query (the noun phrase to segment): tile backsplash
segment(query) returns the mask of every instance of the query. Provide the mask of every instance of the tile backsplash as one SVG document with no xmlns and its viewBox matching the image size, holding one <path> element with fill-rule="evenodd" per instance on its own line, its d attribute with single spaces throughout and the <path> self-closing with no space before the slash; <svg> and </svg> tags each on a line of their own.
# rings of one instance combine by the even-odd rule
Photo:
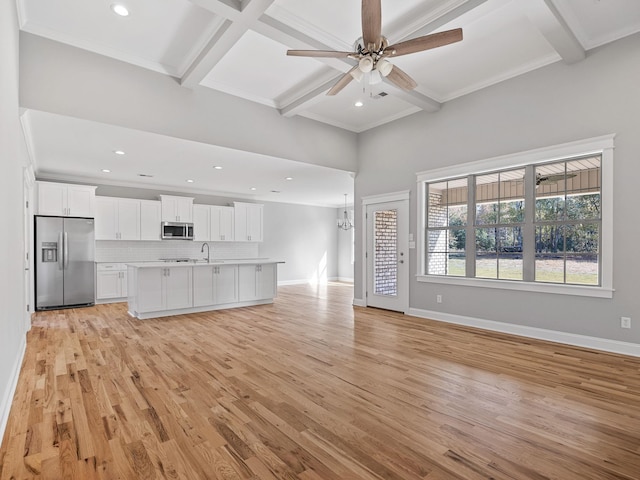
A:
<svg viewBox="0 0 640 480">
<path fill-rule="evenodd" d="M 172 241 L 96 241 L 95 262 L 132 262 L 155 261 L 161 258 L 189 258 L 198 259 L 206 257 L 206 248 L 204 254 L 200 251 L 204 242 L 194 241 L 170 240 Z M 206 242 L 210 245 L 212 259 L 232 259 L 255 258 L 259 257 L 259 244 L 243 242 Z"/>
</svg>

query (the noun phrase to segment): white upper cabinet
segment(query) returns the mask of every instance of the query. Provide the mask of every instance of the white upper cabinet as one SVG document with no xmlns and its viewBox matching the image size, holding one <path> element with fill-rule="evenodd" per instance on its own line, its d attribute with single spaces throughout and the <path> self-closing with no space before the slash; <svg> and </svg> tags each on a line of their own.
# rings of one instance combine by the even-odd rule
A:
<svg viewBox="0 0 640 480">
<path fill-rule="evenodd" d="M 225 206 L 193 205 L 194 241 L 203 241 L 228 242 L 234 241 L 235 236 L 234 227 L 235 222 L 234 207 Z"/>
<path fill-rule="evenodd" d="M 250 203 L 234 202 L 235 224 L 235 241 L 263 242 L 263 205 Z"/>
<path fill-rule="evenodd" d="M 38 188 L 37 215 L 44 215 L 80 217 L 94 217 L 95 192 L 96 186 L 77 185 L 38 181 L 37 184 Z"/>
<path fill-rule="evenodd" d="M 96 240 L 140 240 L 140 200 L 108 197 L 96 197 L 96 207 L 95 236 Z"/>
<path fill-rule="evenodd" d="M 193 203 L 193 198 L 167 195 L 160 195 L 160 199 L 162 206 L 162 221 L 173 222 L 184 222 L 189 223 L 193 222 L 193 215 L 192 211 Z"/>
<path fill-rule="evenodd" d="M 140 240 L 161 241 L 161 201 L 145 200 L 140 200 Z"/>
<path fill-rule="evenodd" d="M 235 223 L 235 211 L 234 207 L 222 206 L 211 206 L 211 232 L 210 236 L 212 241 L 234 241 L 235 237 L 235 233 L 234 229 Z"/>
<path fill-rule="evenodd" d="M 208 241 L 212 240 L 211 235 L 211 207 L 207 205 L 193 205 L 193 217 L 194 237 L 194 241 Z"/>
</svg>

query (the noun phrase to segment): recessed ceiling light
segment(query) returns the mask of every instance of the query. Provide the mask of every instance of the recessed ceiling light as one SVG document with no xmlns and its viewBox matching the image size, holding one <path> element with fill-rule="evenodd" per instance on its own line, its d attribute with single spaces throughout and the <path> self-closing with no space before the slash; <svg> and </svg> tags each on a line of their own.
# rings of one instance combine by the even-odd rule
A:
<svg viewBox="0 0 640 480">
<path fill-rule="evenodd" d="M 362 101 L 356 101 L 354 105 L 356 107 L 362 107 L 364 105 Z"/>
<path fill-rule="evenodd" d="M 285 180 L 289 181 L 293 180 L 293 177 L 286 177 Z"/>
<path fill-rule="evenodd" d="M 256 191 L 257 190 L 256 187 L 251 187 L 250 190 L 252 191 Z"/>
<path fill-rule="evenodd" d="M 186 182 L 189 183 L 194 183 L 194 180 L 192 179 L 187 179 Z"/>
<path fill-rule="evenodd" d="M 117 155 L 125 155 L 125 152 L 121 150 L 114 150 L 113 153 Z"/>
<path fill-rule="evenodd" d="M 112 11 L 116 14 L 120 16 L 125 17 L 129 15 L 129 11 L 124 5 L 120 4 L 112 4 L 111 7 Z"/>
<path fill-rule="evenodd" d="M 109 173 L 112 171 L 108 169 L 102 169 L 102 172 L 105 173 Z"/>
<path fill-rule="evenodd" d="M 217 170 L 220 170 L 224 168 L 221 166 L 214 166 L 213 168 Z"/>
</svg>

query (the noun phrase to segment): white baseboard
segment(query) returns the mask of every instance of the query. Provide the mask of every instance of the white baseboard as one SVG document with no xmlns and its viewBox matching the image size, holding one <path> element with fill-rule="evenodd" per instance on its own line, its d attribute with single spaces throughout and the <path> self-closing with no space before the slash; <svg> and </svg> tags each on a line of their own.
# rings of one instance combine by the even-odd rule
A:
<svg viewBox="0 0 640 480">
<path fill-rule="evenodd" d="M 365 300 L 356 298 L 354 298 L 353 301 L 353 306 L 365 307 L 367 306 Z"/>
<path fill-rule="evenodd" d="M 9 387 L 5 392 L 5 394 L 0 404 L 0 442 L 4 436 L 5 431 L 8 421 L 14 395 L 17 387 L 20 371 L 26 350 L 26 335 L 23 335 L 19 354 L 14 365 L 12 373 Z"/>
<path fill-rule="evenodd" d="M 303 279 L 297 279 L 299 280 L 294 280 L 278 281 L 278 286 L 296 285 L 307 284 L 309 283 L 309 280 Z"/>
<path fill-rule="evenodd" d="M 97 299 L 95 302 L 96 305 L 101 304 L 123 303 L 124 303 L 128 302 L 127 297 L 119 297 L 121 298 L 103 299 Z"/>
<path fill-rule="evenodd" d="M 278 281 L 278 286 L 297 285 L 306 284 L 319 283 L 308 279 L 298 279 L 296 280 L 292 280 Z M 353 283 L 353 278 L 343 277 L 330 277 L 325 280 L 320 281 L 323 284 L 329 282 L 340 282 Z"/>
<path fill-rule="evenodd" d="M 410 308 L 408 314 L 417 317 L 455 324 L 467 326 L 504 333 L 559 343 L 631 356 L 640 357 L 640 344 L 619 341 L 564 332 L 488 320 L 414 308 Z"/>
</svg>

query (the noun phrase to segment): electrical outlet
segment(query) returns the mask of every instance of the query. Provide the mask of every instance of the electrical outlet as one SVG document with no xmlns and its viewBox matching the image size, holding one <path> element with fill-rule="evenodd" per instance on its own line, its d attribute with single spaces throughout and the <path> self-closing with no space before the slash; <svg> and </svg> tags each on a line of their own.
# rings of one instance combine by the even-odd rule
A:
<svg viewBox="0 0 640 480">
<path fill-rule="evenodd" d="M 631 318 L 629 317 L 622 317 L 620 318 L 621 322 L 621 328 L 631 329 Z"/>
<path fill-rule="evenodd" d="M 438 304 L 442 303 L 442 295 L 438 294 L 436 297 L 436 300 Z"/>
</svg>

